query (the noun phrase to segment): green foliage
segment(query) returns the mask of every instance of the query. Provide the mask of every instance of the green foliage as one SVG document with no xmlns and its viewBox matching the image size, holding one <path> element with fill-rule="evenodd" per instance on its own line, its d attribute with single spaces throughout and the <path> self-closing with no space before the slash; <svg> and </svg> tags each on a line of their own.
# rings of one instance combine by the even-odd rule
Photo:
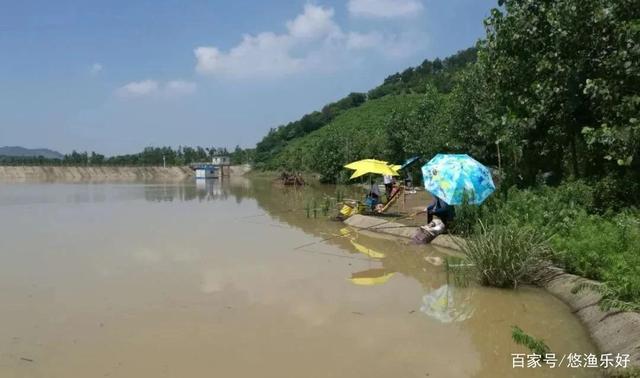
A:
<svg viewBox="0 0 640 378">
<path fill-rule="evenodd" d="M 526 347 L 534 353 L 540 355 L 543 359 L 547 353 L 550 353 L 550 349 L 546 343 L 541 339 L 537 339 L 530 335 L 524 332 L 520 327 L 513 325 L 512 328 L 512 338 L 515 343 Z"/>
<path fill-rule="evenodd" d="M 631 311 L 640 311 L 640 303 L 632 303 L 619 299 L 619 293 L 615 290 L 610 288 L 607 283 L 594 283 L 586 281 L 578 284 L 572 288 L 571 292 L 574 294 L 587 290 L 593 291 L 601 294 L 602 298 L 599 303 L 599 307 L 604 311 L 614 310 Z"/>
<path fill-rule="evenodd" d="M 455 219 L 448 225 L 450 232 L 460 235 L 465 236 L 472 234 L 483 217 L 483 211 L 489 206 L 480 206 L 469 204 L 468 199 L 465 192 L 462 204 L 455 207 Z"/>
<path fill-rule="evenodd" d="M 475 233 L 461 245 L 462 250 L 468 260 L 475 265 L 479 280 L 481 284 L 498 287 L 516 287 L 527 280 L 552 255 L 545 236 L 534 228 L 528 227 L 514 227 L 498 225 L 493 225 L 489 228 L 480 223 L 478 232 Z"/>
<path fill-rule="evenodd" d="M 257 145 L 255 151 L 255 160 L 257 168 L 273 168 L 273 164 L 269 162 L 280 153 L 290 141 L 304 136 L 328 124 L 338 116 L 347 110 L 358 107 L 366 101 L 366 95 L 362 93 L 351 93 L 346 97 L 336 102 L 326 105 L 321 111 L 317 111 L 304 115 L 301 119 L 271 130 Z"/>
<path fill-rule="evenodd" d="M 147 147 L 141 152 L 136 154 L 118 155 L 109 157 L 93 152 L 78 152 L 74 150 L 69 154 L 64 155 L 62 159 L 45 158 L 41 156 L 37 157 L 16 157 L 0 156 L 0 165 L 28 165 L 65 166 L 160 166 L 166 163 L 167 166 L 181 166 L 193 163 L 210 161 L 213 156 L 224 155 L 230 156 L 232 161 L 238 164 L 251 163 L 254 153 L 253 149 L 242 150 L 238 145 L 233 153 L 229 153 L 226 148 L 211 148 L 181 146 L 176 149 L 169 147 Z"/>
<path fill-rule="evenodd" d="M 231 164 L 236 165 L 249 164 L 253 162 L 255 157 L 255 149 L 242 149 L 238 144 L 234 150 L 234 151 L 230 153 L 230 158 Z"/>
<path fill-rule="evenodd" d="M 556 251 L 556 260 L 564 266 L 570 272 L 605 282 L 606 294 L 605 299 L 626 301 L 640 303 L 640 214 L 636 212 L 625 212 L 614 216 L 582 215 L 573 220 L 573 227 L 553 237 L 552 243 Z"/>
<path fill-rule="evenodd" d="M 476 61 L 477 55 L 477 49 L 473 47 L 458 52 L 455 54 L 442 60 L 437 58 L 432 61 L 428 59 L 424 60 L 422 64 L 416 67 L 412 67 L 408 68 L 401 73 L 396 73 L 387 77 L 381 85 L 373 89 L 368 92 L 368 99 L 374 99 L 378 98 L 391 94 L 406 94 L 427 93 L 426 87 L 430 86 L 434 86 L 439 92 L 446 93 L 450 92 L 454 85 L 456 75 L 459 70 Z"/>
<path fill-rule="evenodd" d="M 386 137 L 384 141 L 385 149 L 385 157 L 390 161 L 402 161 L 412 156 L 433 156 L 437 153 L 447 150 L 448 135 L 446 122 L 443 118 L 446 98 L 432 85 L 426 85 L 426 91 L 415 108 L 407 112 L 397 111 L 393 112 L 386 123 L 385 128 Z"/>
<path fill-rule="evenodd" d="M 321 180 L 325 182 L 342 181 L 348 181 L 349 174 L 343 167 L 347 162 L 379 155 L 385 143 L 385 126 L 391 114 L 409 112 L 417 107 L 422 97 L 418 95 L 409 95 L 405 96 L 389 96 L 367 102 L 360 107 L 346 111 L 328 125 L 306 136 L 290 143 L 265 166 L 270 169 L 287 169 L 317 172 L 321 174 Z"/>
<path fill-rule="evenodd" d="M 583 181 L 566 182 L 558 187 L 543 186 L 534 189 L 520 190 L 513 188 L 503 193 L 497 193 L 491 197 L 480 207 L 461 206 L 456 209 L 456 219 L 451 231 L 464 234 L 477 233 L 471 239 L 484 236 L 486 230 L 480 226 L 472 227 L 480 221 L 487 229 L 494 230 L 508 229 L 517 230 L 532 229 L 548 240 L 554 252 L 550 257 L 557 264 L 565 268 L 568 272 L 605 282 L 601 292 L 604 296 L 601 305 L 610 308 L 628 308 L 627 303 L 636 304 L 640 303 L 640 213 L 636 210 L 627 210 L 617 213 L 610 208 L 602 208 L 593 185 Z M 492 252 L 486 252 L 486 264 L 498 263 Z M 489 250 L 488 242 L 484 241 L 485 250 Z"/>
<path fill-rule="evenodd" d="M 350 123 L 360 122 L 362 130 L 371 130 L 368 114 L 373 106 L 392 102 L 397 103 L 410 98 L 423 98 L 420 108 L 411 114 L 406 113 L 403 104 L 390 109 L 384 106 L 389 121 L 382 124 L 376 119 L 373 124 L 380 130 L 389 130 L 389 134 L 395 138 L 391 143 L 395 146 L 405 146 L 403 142 L 410 140 L 414 143 L 401 149 L 387 146 L 383 135 L 375 135 L 378 146 L 365 148 L 370 151 L 367 157 L 385 155 L 389 158 L 425 150 L 424 146 L 428 147 L 429 154 L 446 144 L 446 133 L 438 126 L 444 126 L 444 121 L 439 120 L 435 123 L 436 117 L 446 113 L 442 105 L 445 97 L 441 94 L 450 92 L 456 83 L 458 72 L 476 60 L 476 48 L 470 48 L 459 52 L 445 59 L 425 60 L 421 65 L 387 77 L 381 85 L 373 89 L 366 95 L 359 93 L 353 93 L 338 102 L 327 105 L 322 110 L 305 115 L 299 120 L 273 129 L 257 144 L 255 156 L 256 168 L 273 170 L 290 168 L 293 163 L 295 170 L 314 170 L 322 175 L 324 181 L 345 181 L 345 175 L 327 155 L 331 154 L 330 148 L 336 148 L 351 157 L 351 146 L 340 147 L 342 143 L 354 143 L 353 149 L 358 153 L 363 144 L 373 146 L 373 142 L 352 141 L 344 142 L 343 134 L 335 135 L 322 134 L 328 146 L 322 151 L 323 155 L 313 161 L 297 159 L 304 151 L 291 152 L 306 144 L 297 142 L 314 136 L 315 132 L 324 129 L 339 119 L 343 114 L 352 113 L 364 104 L 369 106 L 367 111 L 355 114 L 363 115 L 363 119 L 351 118 Z M 420 143 L 409 136 L 419 136 L 421 142 L 429 138 L 429 144 Z M 385 97 L 398 97 L 391 100 Z"/>
<path fill-rule="evenodd" d="M 504 0 L 502 9 L 495 9 L 485 22 L 487 35 L 480 48 L 479 63 L 485 73 L 486 87 L 497 103 L 495 114 L 488 121 L 496 124 L 496 137 L 514 146 L 522 146 L 522 155 L 513 157 L 516 162 L 512 174 L 521 176 L 525 183 L 532 183 L 537 172 L 546 170 L 578 176 L 600 175 L 609 170 L 627 170 L 638 157 L 640 138 L 640 97 L 637 92 L 640 85 L 640 8 L 636 0 L 607 1 L 599 0 L 526 1 L 522 0 Z"/>
</svg>

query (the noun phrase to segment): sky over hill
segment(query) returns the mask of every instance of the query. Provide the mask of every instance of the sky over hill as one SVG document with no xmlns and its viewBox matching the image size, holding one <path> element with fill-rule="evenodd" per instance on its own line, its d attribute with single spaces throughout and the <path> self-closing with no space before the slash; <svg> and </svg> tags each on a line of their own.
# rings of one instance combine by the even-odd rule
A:
<svg viewBox="0 0 640 378">
<path fill-rule="evenodd" d="M 420 63 L 425 58 L 443 57 L 474 44 L 483 34 L 482 20 L 496 2 L 485 0 L 454 0 L 446 2 L 427 0 L 269 1 L 114 1 L 110 2 L 61 0 L 56 2 L 38 1 L 8 3 L 0 16 L 0 49 L 7 52 L 0 61 L 0 140 L 7 145 L 44 146 L 65 152 L 75 149 L 94 150 L 109 154 L 135 152 L 148 145 L 254 145 L 270 128 L 295 119 L 353 91 L 365 91 L 377 85 L 389 74 Z"/>
</svg>

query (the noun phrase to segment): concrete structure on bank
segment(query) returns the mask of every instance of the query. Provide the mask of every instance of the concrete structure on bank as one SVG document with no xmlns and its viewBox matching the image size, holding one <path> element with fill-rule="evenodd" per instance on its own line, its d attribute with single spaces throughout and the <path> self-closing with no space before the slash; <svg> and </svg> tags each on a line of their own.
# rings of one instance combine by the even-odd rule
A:
<svg viewBox="0 0 640 378">
<path fill-rule="evenodd" d="M 629 371 L 633 367 L 640 370 L 640 313 L 632 311 L 609 310 L 604 312 L 598 305 L 602 297 L 599 293 L 592 290 L 586 290 L 573 294 L 573 289 L 582 282 L 587 282 L 599 285 L 600 283 L 567 273 L 549 263 L 547 267 L 541 270 L 533 280 L 537 285 L 544 288 L 568 305 L 585 326 L 601 353 L 606 354 L 629 356 L 628 367 Z M 402 238 L 411 239 L 417 228 L 371 216 L 355 215 L 343 221 L 344 223 L 361 231 Z M 462 255 L 460 248 L 465 239 L 445 234 L 436 237 L 430 244 L 439 247 L 447 248 L 447 254 L 456 253 Z M 624 373 L 625 369 L 610 369 L 603 371 L 605 376 L 617 373 Z"/>
</svg>

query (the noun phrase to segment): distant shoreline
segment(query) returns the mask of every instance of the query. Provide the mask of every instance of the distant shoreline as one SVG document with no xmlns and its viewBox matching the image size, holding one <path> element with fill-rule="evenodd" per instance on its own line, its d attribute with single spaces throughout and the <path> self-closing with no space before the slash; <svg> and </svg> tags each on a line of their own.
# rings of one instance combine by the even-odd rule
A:
<svg viewBox="0 0 640 378">
<path fill-rule="evenodd" d="M 133 166 L 0 166 L 0 181 L 10 182 L 31 181 L 150 181 L 181 181 L 195 177 L 189 166 L 174 166 L 170 167 L 152 166 L 145 167 Z M 247 166 L 231 166 L 231 175 L 243 175 L 251 169 Z"/>
</svg>

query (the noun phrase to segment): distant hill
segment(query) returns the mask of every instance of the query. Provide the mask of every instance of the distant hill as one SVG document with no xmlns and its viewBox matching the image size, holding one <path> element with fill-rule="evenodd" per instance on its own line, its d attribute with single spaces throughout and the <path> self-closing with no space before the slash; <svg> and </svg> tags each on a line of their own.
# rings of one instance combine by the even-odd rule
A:
<svg viewBox="0 0 640 378">
<path fill-rule="evenodd" d="M 7 146 L 3 147 L 0 147 L 0 156 L 21 157 L 37 157 L 41 156 L 45 158 L 52 159 L 62 159 L 64 155 L 56 151 L 48 149 L 43 148 L 39 149 L 32 149 L 16 146 Z"/>
<path fill-rule="evenodd" d="M 329 125 L 342 114 L 359 107 L 368 102 L 390 96 L 424 94 L 429 83 L 442 93 L 449 93 L 455 84 L 458 73 L 471 63 L 475 62 L 477 58 L 477 49 L 473 47 L 460 51 L 444 59 L 424 60 L 419 66 L 407 68 L 407 69 L 389 76 L 378 86 L 366 93 L 353 93 L 335 102 L 326 105 L 320 110 L 305 115 L 300 119 L 270 130 L 256 146 L 254 162 L 257 168 L 268 169 L 278 169 L 277 164 L 281 164 L 284 156 L 279 156 L 293 142 Z M 391 99 L 391 103 L 398 103 Z"/>
<path fill-rule="evenodd" d="M 407 114 L 418 107 L 423 96 L 419 94 L 405 94 L 403 95 L 391 95 L 367 101 L 360 106 L 346 110 L 339 115 L 327 125 L 312 132 L 303 137 L 297 138 L 284 145 L 282 149 L 268 161 L 264 168 L 269 169 L 284 169 L 308 171 L 322 173 L 322 181 L 334 181 L 340 173 L 344 173 L 343 165 L 347 162 L 371 156 L 381 156 L 383 147 L 388 138 L 386 124 L 390 116 L 395 112 Z"/>
</svg>

